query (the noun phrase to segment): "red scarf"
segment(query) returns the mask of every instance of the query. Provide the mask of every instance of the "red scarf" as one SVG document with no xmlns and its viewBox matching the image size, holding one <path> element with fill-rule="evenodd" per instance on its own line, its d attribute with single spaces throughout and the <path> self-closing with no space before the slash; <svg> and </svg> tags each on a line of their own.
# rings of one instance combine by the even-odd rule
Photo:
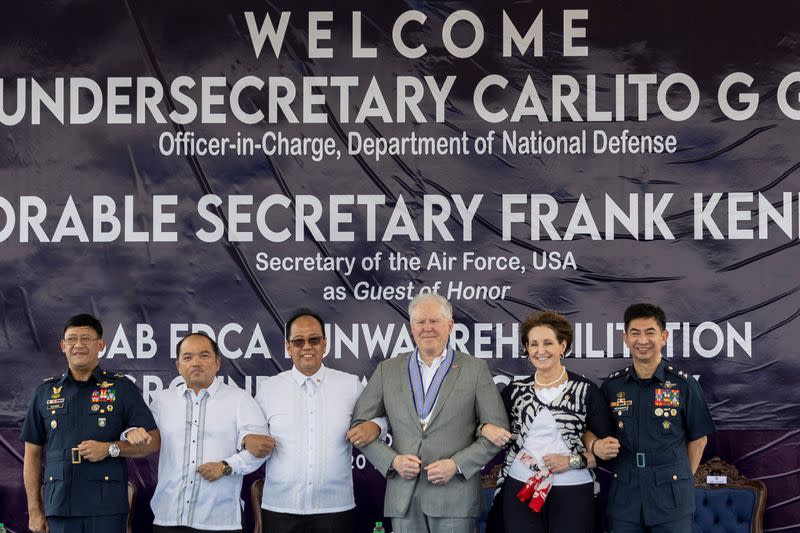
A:
<svg viewBox="0 0 800 533">
<path fill-rule="evenodd" d="M 518 492 L 517 497 L 523 504 L 530 500 L 529 506 L 532 511 L 536 512 L 540 512 L 545 502 L 547 496 L 552 486 L 553 475 L 548 469 L 537 471 L 531 476 L 521 490 Z"/>
</svg>

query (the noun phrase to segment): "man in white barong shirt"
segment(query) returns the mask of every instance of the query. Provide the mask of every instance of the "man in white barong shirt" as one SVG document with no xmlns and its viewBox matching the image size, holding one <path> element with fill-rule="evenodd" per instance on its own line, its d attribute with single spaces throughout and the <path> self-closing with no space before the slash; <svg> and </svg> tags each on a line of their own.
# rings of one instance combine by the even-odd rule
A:
<svg viewBox="0 0 800 533">
<path fill-rule="evenodd" d="M 286 324 L 286 348 L 293 361 L 293 368 L 270 378 L 259 390 L 256 399 L 267 420 L 270 435 L 276 442 L 266 465 L 266 476 L 261 510 L 264 530 L 273 533 L 352 533 L 355 524 L 352 470 L 352 446 L 364 446 L 385 435 L 387 423 L 384 418 L 372 419 L 349 430 L 353 408 L 364 387 L 357 376 L 326 367 L 321 363 L 327 347 L 323 320 L 311 310 L 301 309 L 294 313 Z"/>
<path fill-rule="evenodd" d="M 220 531 L 242 531 L 240 498 L 243 476 L 256 470 L 264 461 L 243 448 L 257 437 L 262 437 L 261 448 L 269 446 L 269 439 L 262 441 L 267 429 L 263 414 L 248 392 L 215 379 L 221 363 L 216 342 L 203 333 L 193 333 L 183 338 L 177 345 L 177 367 L 182 379 L 156 396 L 150 407 L 162 434 L 157 486 L 151 502 L 154 517 L 154 533 L 182 533 Z"/>
</svg>

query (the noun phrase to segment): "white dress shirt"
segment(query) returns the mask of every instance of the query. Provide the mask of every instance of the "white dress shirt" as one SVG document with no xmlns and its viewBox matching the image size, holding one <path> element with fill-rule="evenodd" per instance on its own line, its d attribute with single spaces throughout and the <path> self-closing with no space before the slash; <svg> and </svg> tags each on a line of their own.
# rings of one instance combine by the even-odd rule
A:
<svg viewBox="0 0 800 533">
<path fill-rule="evenodd" d="M 266 422 L 260 409 L 251 396 L 243 390 L 216 379 L 210 387 L 196 394 L 181 381 L 155 395 L 151 408 L 161 435 L 161 446 L 158 470 L 158 482 L 150 504 L 154 513 L 154 524 L 165 526 L 185 526 L 196 529 L 229 530 L 241 529 L 241 503 L 240 496 L 243 476 L 257 469 L 264 461 L 241 449 L 243 438 L 249 434 L 265 435 L 267 431 Z M 220 462 L 224 460 L 232 467 L 233 474 L 211 482 L 203 479 L 197 471 L 197 467 L 208 462 Z"/>
<path fill-rule="evenodd" d="M 270 378 L 259 389 L 256 399 L 266 418 L 270 435 L 278 442 L 267 460 L 262 508 L 275 512 L 305 515 L 346 511 L 355 507 L 352 474 L 352 446 L 346 438 L 355 404 L 364 387 L 357 376 L 322 366 L 313 376 L 305 376 L 295 367 Z M 387 433 L 385 419 L 375 419 L 381 429 L 381 438 Z"/>
<path fill-rule="evenodd" d="M 446 358 L 448 347 L 438 356 L 433 359 L 430 366 L 425 363 L 417 351 L 417 363 L 419 366 L 424 389 L 426 393 L 437 371 Z M 425 418 L 420 420 L 423 424 L 427 424 L 432 416 L 435 406 L 435 402 L 431 409 L 431 410 Z"/>
</svg>

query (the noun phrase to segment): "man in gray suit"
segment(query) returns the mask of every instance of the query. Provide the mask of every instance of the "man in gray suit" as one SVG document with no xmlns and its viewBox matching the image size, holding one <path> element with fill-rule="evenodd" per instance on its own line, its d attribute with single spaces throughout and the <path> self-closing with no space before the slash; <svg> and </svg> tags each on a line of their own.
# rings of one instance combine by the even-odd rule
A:
<svg viewBox="0 0 800 533">
<path fill-rule="evenodd" d="M 355 406 L 352 425 L 383 416 L 388 416 L 393 437 L 393 447 L 377 440 L 362 449 L 362 453 L 388 479 L 383 513 L 392 519 L 394 533 L 472 533 L 480 510 L 480 470 L 500 450 L 475 430 L 487 422 L 508 429 L 509 425 L 503 404 L 485 362 L 447 347 L 453 326 L 452 308 L 447 300 L 437 294 L 424 294 L 414 298 L 409 305 L 411 328 L 417 350 L 383 361 L 379 364 Z"/>
</svg>

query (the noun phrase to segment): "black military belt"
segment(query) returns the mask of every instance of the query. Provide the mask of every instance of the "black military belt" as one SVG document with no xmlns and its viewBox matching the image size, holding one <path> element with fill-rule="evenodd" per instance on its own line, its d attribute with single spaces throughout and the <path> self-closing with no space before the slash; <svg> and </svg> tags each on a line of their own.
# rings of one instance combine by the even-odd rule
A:
<svg viewBox="0 0 800 533">
<path fill-rule="evenodd" d="M 677 458 L 675 453 L 671 450 L 651 452 L 634 452 L 622 449 L 619 457 L 621 461 L 629 462 L 640 468 L 663 465 L 673 463 Z"/>
</svg>

